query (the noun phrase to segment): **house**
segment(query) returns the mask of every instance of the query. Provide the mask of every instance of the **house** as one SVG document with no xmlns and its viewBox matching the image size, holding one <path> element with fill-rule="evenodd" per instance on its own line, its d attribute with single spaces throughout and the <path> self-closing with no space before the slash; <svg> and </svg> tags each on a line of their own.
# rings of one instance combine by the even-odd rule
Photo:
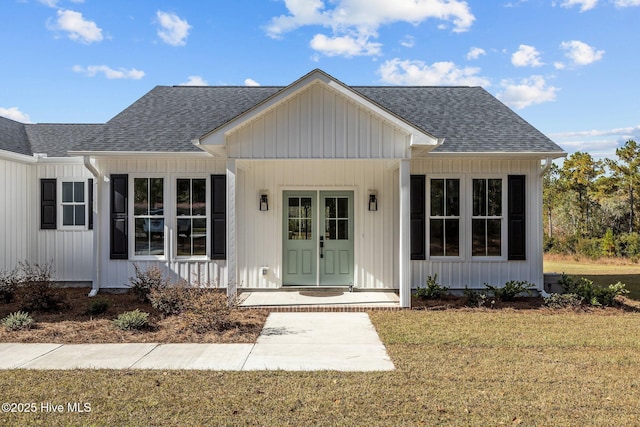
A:
<svg viewBox="0 0 640 427">
<path fill-rule="evenodd" d="M 42 263 L 52 259 L 59 281 L 91 282 L 94 290 L 126 286 L 135 266 L 157 266 L 170 275 L 196 283 L 215 283 L 232 293 L 239 289 L 278 289 L 288 286 L 354 286 L 359 289 L 398 289 L 402 306 L 410 306 L 410 289 L 424 285 L 427 276 L 437 274 L 440 283 L 453 289 L 484 288 L 485 283 L 500 285 L 509 280 L 527 280 L 542 290 L 542 174 L 554 158 L 566 155 L 561 148 L 480 87 L 359 87 L 347 85 L 320 70 L 314 70 L 286 87 L 156 87 L 104 125 L 57 125 L 23 124 L 0 118 L 0 202 L 2 206 L 0 268 L 11 268 L 21 259 Z"/>
</svg>

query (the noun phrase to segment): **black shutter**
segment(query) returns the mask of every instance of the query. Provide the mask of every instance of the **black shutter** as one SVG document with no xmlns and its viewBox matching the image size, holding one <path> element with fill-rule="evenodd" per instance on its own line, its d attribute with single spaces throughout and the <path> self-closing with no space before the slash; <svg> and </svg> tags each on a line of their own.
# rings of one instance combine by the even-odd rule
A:
<svg viewBox="0 0 640 427">
<path fill-rule="evenodd" d="M 508 180 L 508 260 L 526 260 L 526 223 L 525 219 L 526 211 L 526 200 L 525 175 L 509 175 Z"/>
<path fill-rule="evenodd" d="M 211 259 L 216 260 L 226 260 L 226 248 L 227 244 L 226 237 L 226 195 L 227 191 L 226 184 L 226 175 L 211 175 Z"/>
<path fill-rule="evenodd" d="M 57 204 L 56 190 L 57 186 L 56 179 L 41 179 L 41 220 L 40 229 L 56 229 L 57 225 L 57 211 L 56 202 Z"/>
<path fill-rule="evenodd" d="M 87 207 L 88 217 L 88 229 L 91 230 L 93 229 L 93 194 L 94 196 L 93 189 L 93 179 L 88 179 L 88 203 Z"/>
<path fill-rule="evenodd" d="M 426 195 L 425 188 L 425 184 L 426 180 L 424 175 L 411 175 L 410 180 L 410 228 L 411 252 L 410 254 L 411 260 L 426 260 L 426 208 L 425 199 Z"/>
<path fill-rule="evenodd" d="M 110 201 L 111 205 L 110 214 L 110 259 L 128 259 L 128 174 L 115 174 L 110 177 L 111 185 L 111 194 Z"/>
</svg>

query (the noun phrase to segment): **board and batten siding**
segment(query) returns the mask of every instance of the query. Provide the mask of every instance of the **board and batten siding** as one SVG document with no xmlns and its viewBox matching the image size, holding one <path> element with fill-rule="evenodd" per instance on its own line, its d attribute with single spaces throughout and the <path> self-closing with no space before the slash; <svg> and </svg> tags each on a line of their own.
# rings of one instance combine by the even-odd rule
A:
<svg viewBox="0 0 640 427">
<path fill-rule="evenodd" d="M 411 173 L 427 176 L 427 198 L 429 178 L 448 177 L 454 178 L 458 177 L 462 180 L 461 185 L 465 187 L 460 196 L 466 198 L 462 202 L 461 221 L 466 221 L 461 227 L 461 250 L 465 255 L 455 260 L 435 259 L 419 260 L 411 261 L 412 269 L 412 288 L 424 287 L 427 277 L 437 275 L 439 284 L 455 289 L 473 288 L 485 289 L 484 283 L 501 286 L 511 280 L 525 280 L 542 289 L 543 283 L 542 217 L 542 182 L 540 160 L 534 159 L 483 158 L 466 158 L 440 157 L 420 160 L 414 159 L 411 163 Z M 526 261 L 508 261 L 505 252 L 503 260 L 492 260 L 472 259 L 470 255 L 470 217 L 471 213 L 469 181 L 474 178 L 501 177 L 505 178 L 509 175 L 526 175 Z M 507 183 L 505 179 L 503 186 L 503 205 L 507 203 Z M 427 216 L 427 246 L 429 238 Z M 506 239 L 507 235 L 503 234 L 502 238 Z"/>
<path fill-rule="evenodd" d="M 31 241 L 35 235 L 36 213 L 35 199 L 37 187 L 33 179 L 32 165 L 15 161 L 0 159 L 0 204 L 0 270 L 13 270 L 22 261 L 30 261 L 30 255 Z"/>
<path fill-rule="evenodd" d="M 100 187 L 95 196 L 98 203 L 98 210 L 102 216 L 94 227 L 99 228 L 100 237 L 98 255 L 100 260 L 99 281 L 101 288 L 120 288 L 129 286 L 129 278 L 135 276 L 134 263 L 143 271 L 153 266 L 160 269 L 164 275 L 174 281 L 181 279 L 193 284 L 209 284 L 226 287 L 227 279 L 226 260 L 195 260 L 177 259 L 172 256 L 175 237 L 172 224 L 166 224 L 165 229 L 169 231 L 165 237 L 168 241 L 169 251 L 163 259 L 155 260 L 110 260 L 110 222 L 108 217 L 110 210 L 110 184 L 108 180 L 111 174 L 129 174 L 129 181 L 135 177 L 165 177 L 165 198 L 175 198 L 175 179 L 180 178 L 190 178 L 207 177 L 212 174 L 226 174 L 225 159 L 181 158 L 172 158 L 168 156 L 160 158 L 144 158 L 140 157 L 124 158 L 96 158 L 95 165 L 105 179 L 98 180 Z M 175 218 L 172 212 L 165 216 Z M 129 216 L 129 227 L 132 226 Z M 172 201 L 171 206 L 176 206 Z"/>
<path fill-rule="evenodd" d="M 396 240 L 398 195 L 397 180 L 397 162 L 381 160 L 247 160 L 237 161 L 238 177 L 236 206 L 237 210 L 237 247 L 238 285 L 242 288 L 278 288 L 282 285 L 283 219 L 283 207 L 282 192 L 288 190 L 349 190 L 354 192 L 354 284 L 357 288 L 370 289 L 397 288 L 397 244 Z M 259 194 L 263 189 L 269 192 L 269 211 L 258 211 Z M 367 208 L 369 190 L 377 191 L 378 211 L 370 212 Z M 270 268 L 265 276 L 261 274 L 261 266 Z"/>
<path fill-rule="evenodd" d="M 229 158 L 244 159 L 296 159 L 313 158 L 333 159 L 378 158 L 395 159 L 409 157 L 409 136 L 390 123 L 343 95 L 321 84 L 314 84 L 270 110 L 226 134 L 227 154 Z"/>
<path fill-rule="evenodd" d="M 59 191 L 61 181 L 81 181 L 86 182 L 93 177 L 80 161 L 75 160 L 56 162 L 49 160 L 33 165 L 35 176 L 32 192 L 34 199 L 35 207 L 30 220 L 31 226 L 35 231 L 35 243 L 32 250 L 31 261 L 42 265 L 52 261 L 54 278 L 58 281 L 71 282 L 92 282 L 94 265 L 93 252 L 93 232 L 86 226 L 81 229 L 66 229 L 61 226 L 62 220 L 58 213 L 57 228 L 53 230 L 41 230 L 39 226 L 40 210 L 39 202 L 40 198 L 40 187 L 39 183 L 41 179 L 56 179 L 58 192 L 56 204 L 56 208 L 59 212 L 62 195 Z M 88 203 L 88 192 L 85 192 L 86 208 L 90 215 L 91 209 Z"/>
</svg>

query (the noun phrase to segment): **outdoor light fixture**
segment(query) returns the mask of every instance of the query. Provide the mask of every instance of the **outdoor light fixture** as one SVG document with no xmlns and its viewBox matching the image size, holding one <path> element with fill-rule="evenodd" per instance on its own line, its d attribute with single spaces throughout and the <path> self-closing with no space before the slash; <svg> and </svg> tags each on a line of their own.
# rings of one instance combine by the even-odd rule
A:
<svg viewBox="0 0 640 427">
<path fill-rule="evenodd" d="M 376 192 L 371 192 L 369 195 L 368 210 L 371 211 L 377 211 L 378 207 L 377 196 Z"/>
<path fill-rule="evenodd" d="M 268 197 L 267 193 L 262 193 L 260 194 L 259 205 L 259 210 L 262 211 L 268 211 Z"/>
</svg>

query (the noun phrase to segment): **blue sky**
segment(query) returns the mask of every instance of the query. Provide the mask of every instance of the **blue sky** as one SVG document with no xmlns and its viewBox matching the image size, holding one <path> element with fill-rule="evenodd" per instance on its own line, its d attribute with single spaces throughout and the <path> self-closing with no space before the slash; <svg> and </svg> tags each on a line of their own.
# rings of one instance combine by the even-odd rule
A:
<svg viewBox="0 0 640 427">
<path fill-rule="evenodd" d="M 640 0 L 235 0 L 231 1 L 171 0 L 139 1 L 123 0 L 2 0 L 0 15 L 0 115 L 24 122 L 43 123 L 104 123 L 156 85 L 287 85 L 317 67 L 349 85 L 481 85 L 570 152 L 586 151 L 598 158 L 615 156 L 615 149 L 630 137 L 640 141 L 640 39 L 637 28 L 640 17 Z"/>
</svg>

